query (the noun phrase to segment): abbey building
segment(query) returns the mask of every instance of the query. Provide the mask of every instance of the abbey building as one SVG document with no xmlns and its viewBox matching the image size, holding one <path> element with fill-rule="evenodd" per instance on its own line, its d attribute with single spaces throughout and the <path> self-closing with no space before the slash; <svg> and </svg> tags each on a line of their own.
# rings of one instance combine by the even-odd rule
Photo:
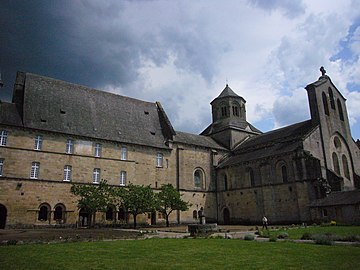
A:
<svg viewBox="0 0 360 270">
<path fill-rule="evenodd" d="M 175 131 L 159 101 L 152 103 L 109 93 L 29 73 L 17 72 L 12 103 L 0 102 L 0 228 L 44 226 L 83 226 L 89 215 L 85 209 L 77 209 L 77 198 L 70 193 L 72 183 L 95 185 L 105 178 L 109 184 L 126 187 L 129 183 L 149 185 L 157 191 L 163 183 L 172 183 L 183 195 L 183 199 L 191 203 L 190 210 L 170 215 L 173 223 L 198 223 L 199 214 L 204 214 L 207 221 L 225 224 L 241 224 L 260 223 L 262 216 L 266 215 L 271 223 L 288 223 L 313 222 L 334 220 L 345 223 L 360 223 L 360 155 L 359 142 L 355 142 L 351 136 L 345 99 L 325 73 L 316 81 L 305 87 L 308 94 L 311 116 L 309 120 L 263 134 L 246 120 L 246 101 L 228 86 L 212 102 L 212 123 L 199 135 Z M 109 205 L 107 212 L 96 213 L 96 222 L 100 224 L 124 224 L 132 221 L 124 211 Z M 159 224 L 164 222 L 163 216 L 156 212 L 140 217 L 140 223 Z"/>
</svg>

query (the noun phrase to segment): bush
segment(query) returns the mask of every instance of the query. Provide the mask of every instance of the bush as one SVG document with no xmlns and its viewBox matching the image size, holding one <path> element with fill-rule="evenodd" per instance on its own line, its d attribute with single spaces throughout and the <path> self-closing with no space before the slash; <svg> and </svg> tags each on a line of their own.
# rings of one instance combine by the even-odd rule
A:
<svg viewBox="0 0 360 270">
<path fill-rule="evenodd" d="M 313 239 L 312 236 L 312 234 L 308 233 L 304 233 L 302 237 L 301 236 L 301 240 L 309 240 Z"/>
<path fill-rule="evenodd" d="M 251 234 L 247 234 L 246 236 L 245 234 L 244 240 L 251 241 L 253 241 L 255 238 L 255 236 Z"/>
<path fill-rule="evenodd" d="M 289 238 L 289 234 L 286 232 L 282 232 L 276 237 L 279 239 L 288 239 Z"/>
<path fill-rule="evenodd" d="M 332 226 L 336 226 L 337 222 L 336 224 L 336 221 L 331 221 L 330 224 Z"/>
<path fill-rule="evenodd" d="M 259 236 L 263 237 L 264 238 L 269 238 L 270 236 L 270 232 L 267 230 L 262 230 L 260 231 L 259 232 Z"/>
<path fill-rule="evenodd" d="M 276 242 L 277 240 L 277 238 L 273 236 L 269 238 L 269 242 Z"/>
<path fill-rule="evenodd" d="M 322 235 L 314 235 L 313 237 L 316 244 L 323 245 L 333 245 L 334 243 L 330 236 Z"/>
</svg>

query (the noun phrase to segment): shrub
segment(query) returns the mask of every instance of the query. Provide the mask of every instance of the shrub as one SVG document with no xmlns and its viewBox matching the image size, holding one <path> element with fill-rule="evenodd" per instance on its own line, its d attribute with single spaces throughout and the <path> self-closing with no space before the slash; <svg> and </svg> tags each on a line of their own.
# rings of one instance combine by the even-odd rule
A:
<svg viewBox="0 0 360 270">
<path fill-rule="evenodd" d="M 270 236 L 270 232 L 267 230 L 263 230 L 259 231 L 259 236 L 266 238 L 269 238 Z"/>
<path fill-rule="evenodd" d="M 282 232 L 276 237 L 279 239 L 288 239 L 289 238 L 289 234 L 286 232 Z"/>
<path fill-rule="evenodd" d="M 304 233 L 301 238 L 301 240 L 311 240 L 312 238 L 312 234 L 308 233 Z"/>
<path fill-rule="evenodd" d="M 331 226 L 336 226 L 336 221 L 333 221 L 333 219 L 330 223 Z"/>
<path fill-rule="evenodd" d="M 277 238 L 273 236 L 269 238 L 269 242 L 276 242 L 277 240 Z"/>
<path fill-rule="evenodd" d="M 255 236 L 251 234 L 247 234 L 246 236 L 245 234 L 244 240 L 251 241 L 253 241 L 255 238 Z"/>
<path fill-rule="evenodd" d="M 313 237 L 316 244 L 323 245 L 333 245 L 334 243 L 330 236 L 322 235 L 314 235 Z"/>
</svg>

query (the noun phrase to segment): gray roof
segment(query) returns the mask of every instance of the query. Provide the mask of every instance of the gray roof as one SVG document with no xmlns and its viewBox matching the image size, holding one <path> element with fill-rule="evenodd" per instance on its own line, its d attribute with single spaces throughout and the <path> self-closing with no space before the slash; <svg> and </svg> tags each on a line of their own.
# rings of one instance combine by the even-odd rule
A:
<svg viewBox="0 0 360 270">
<path fill-rule="evenodd" d="M 18 112 L 15 104 L 11 103 L 4 102 L 0 102 L 0 123 L 7 125 L 20 126 L 22 126 L 22 121 L 19 113 Z"/>
<path fill-rule="evenodd" d="M 246 102 L 243 98 L 236 94 L 228 85 L 227 83 L 226 86 L 217 98 L 216 98 L 209 104 L 212 104 L 215 100 L 224 98 L 229 97 L 233 97 L 240 98 L 245 102 Z"/>
<path fill-rule="evenodd" d="M 226 119 L 222 119 L 216 122 L 209 125 L 205 130 L 201 132 L 201 135 L 209 135 L 222 131 L 226 129 L 234 129 L 253 134 L 261 134 L 262 132 L 251 124 L 245 120 L 240 118 L 228 118 Z"/>
<path fill-rule="evenodd" d="M 182 143 L 192 145 L 198 146 L 215 149 L 221 150 L 225 150 L 227 149 L 221 146 L 217 143 L 210 137 L 201 135 L 197 135 L 183 132 L 176 131 L 176 135 L 174 137 L 174 142 Z"/>
<path fill-rule="evenodd" d="M 235 148 L 231 156 L 230 156 L 219 164 L 220 168 L 237 164 L 244 162 L 267 157 L 279 154 L 292 152 L 302 147 L 302 142 L 305 136 L 311 132 L 314 128 L 310 120 L 286 127 L 251 137 Z"/>
<path fill-rule="evenodd" d="M 1 123 L 5 124 L 9 123 L 35 129 L 108 140 L 124 143 L 131 143 L 145 145 L 160 148 L 168 148 L 165 144 L 166 139 L 163 133 L 164 125 L 172 125 L 169 123 L 161 123 L 161 119 L 167 119 L 164 111 L 159 109 L 158 104 L 101 91 L 70 83 L 25 72 L 24 98 L 23 105 L 23 124 L 19 120 L 13 105 L 8 107 L 3 111 L 3 104 L 1 111 Z M 3 114 L 7 114 L 6 119 L 11 119 L 5 121 Z M 173 130 L 171 126 L 167 130 Z"/>
<path fill-rule="evenodd" d="M 349 205 L 360 204 L 360 190 L 351 190 L 353 191 L 348 191 L 334 192 L 330 193 L 327 197 L 315 201 L 310 204 L 310 207 L 322 207 L 340 205 Z"/>
</svg>

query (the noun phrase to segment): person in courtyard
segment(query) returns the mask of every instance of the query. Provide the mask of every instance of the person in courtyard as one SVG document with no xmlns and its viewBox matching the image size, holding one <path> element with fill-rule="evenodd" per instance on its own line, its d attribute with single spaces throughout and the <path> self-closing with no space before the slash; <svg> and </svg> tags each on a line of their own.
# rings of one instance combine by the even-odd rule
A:
<svg viewBox="0 0 360 270">
<path fill-rule="evenodd" d="M 268 227 L 268 221 L 265 215 L 262 219 L 263 227 L 262 226 L 263 230 L 265 228 L 267 231 Z"/>
</svg>

